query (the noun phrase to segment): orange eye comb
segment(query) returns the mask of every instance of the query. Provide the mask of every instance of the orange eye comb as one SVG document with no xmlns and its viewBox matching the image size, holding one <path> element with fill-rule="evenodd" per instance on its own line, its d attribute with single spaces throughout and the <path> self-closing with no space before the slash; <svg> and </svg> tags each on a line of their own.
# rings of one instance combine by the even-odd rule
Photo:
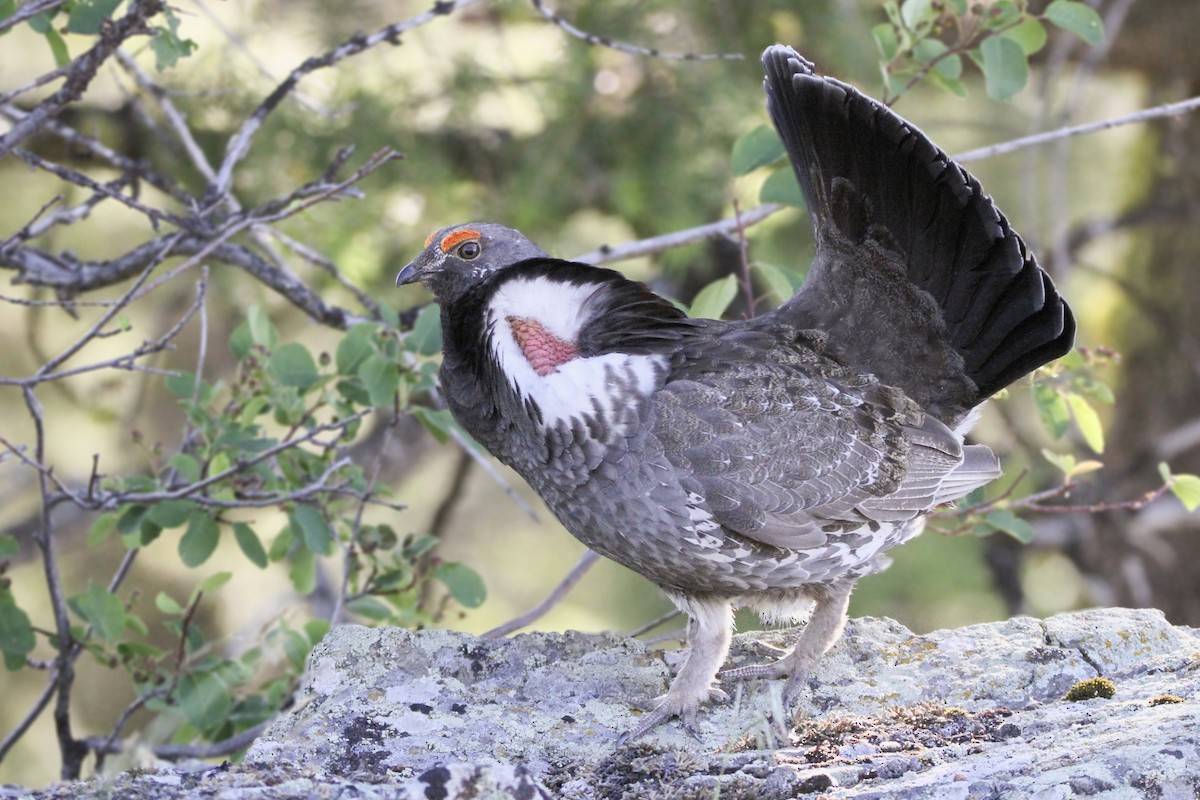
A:
<svg viewBox="0 0 1200 800">
<path fill-rule="evenodd" d="M 441 241 L 439 246 L 442 251 L 446 253 L 450 252 L 454 247 L 463 242 L 468 240 L 481 238 L 481 234 L 476 230 L 468 228 L 462 228 L 454 231 L 445 236 Z"/>
</svg>

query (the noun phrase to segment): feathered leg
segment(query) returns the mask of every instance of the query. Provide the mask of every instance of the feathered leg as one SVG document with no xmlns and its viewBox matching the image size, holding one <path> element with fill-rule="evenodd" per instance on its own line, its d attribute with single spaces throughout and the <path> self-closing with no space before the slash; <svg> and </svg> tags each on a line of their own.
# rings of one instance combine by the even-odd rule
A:
<svg viewBox="0 0 1200 800">
<path fill-rule="evenodd" d="M 695 735 L 696 714 L 702 704 L 727 699 L 726 694 L 713 685 L 717 673 L 728 653 L 732 635 L 732 606 L 725 600 L 702 600 L 680 596 L 671 596 L 672 601 L 689 616 L 687 639 L 689 653 L 666 694 L 652 700 L 653 709 L 646 714 L 637 725 L 618 739 L 618 746 L 632 741 L 673 717 L 680 717 L 685 728 Z"/>
<path fill-rule="evenodd" d="M 790 709 L 804 688 L 813 669 L 819 660 L 839 639 L 846 623 L 849 598 L 856 580 L 845 579 L 826 586 L 811 586 L 811 595 L 815 601 L 811 616 L 792 650 L 774 663 L 748 666 L 723 671 L 719 676 L 724 680 L 741 680 L 753 678 L 787 678 L 783 699 L 785 708 Z"/>
</svg>

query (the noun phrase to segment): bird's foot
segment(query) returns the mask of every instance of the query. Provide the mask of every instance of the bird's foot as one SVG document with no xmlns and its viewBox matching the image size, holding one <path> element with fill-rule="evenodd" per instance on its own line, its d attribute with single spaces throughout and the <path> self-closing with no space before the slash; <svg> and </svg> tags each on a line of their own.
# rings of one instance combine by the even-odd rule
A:
<svg viewBox="0 0 1200 800">
<path fill-rule="evenodd" d="M 697 721 L 697 713 L 701 705 L 705 703 L 728 702 L 729 697 L 723 690 L 713 687 L 708 689 L 706 697 L 692 698 L 681 696 L 672 697 L 670 692 L 648 701 L 631 701 L 632 705 L 647 711 L 636 726 L 622 734 L 617 740 L 617 746 L 622 746 L 635 740 L 674 717 L 680 717 L 682 728 L 695 738 L 700 739 L 700 733 Z"/>
<path fill-rule="evenodd" d="M 782 698 L 785 709 L 792 709 L 806 687 L 811 667 L 793 654 L 789 655 L 769 664 L 751 665 L 725 670 L 718 674 L 718 678 L 723 681 L 740 681 L 754 679 L 787 679 Z"/>
</svg>

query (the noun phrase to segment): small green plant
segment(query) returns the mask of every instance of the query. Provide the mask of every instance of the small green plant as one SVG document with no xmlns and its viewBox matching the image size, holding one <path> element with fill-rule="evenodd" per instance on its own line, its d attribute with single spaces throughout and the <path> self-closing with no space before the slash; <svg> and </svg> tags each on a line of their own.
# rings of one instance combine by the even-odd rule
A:
<svg viewBox="0 0 1200 800">
<path fill-rule="evenodd" d="M 1093 8 L 1077 0 L 1054 0 L 1036 14 L 1028 0 L 888 0 L 883 6 L 888 19 L 872 30 L 881 58 L 880 65 L 885 87 L 885 102 L 890 104 L 918 82 L 925 81 L 963 97 L 968 91 L 962 80 L 964 56 L 979 67 L 984 76 L 987 96 L 1006 101 L 1023 89 L 1028 81 L 1028 59 L 1043 48 L 1047 40 L 1047 24 L 1064 29 L 1092 46 L 1104 38 L 1103 22 Z"/>
<path fill-rule="evenodd" d="M 1093 678 L 1082 680 L 1073 685 L 1064 695 L 1064 699 L 1071 702 L 1078 702 L 1096 698 L 1110 699 L 1116 695 L 1116 689 L 1114 683 L 1106 677 L 1099 676 Z"/>
<path fill-rule="evenodd" d="M 145 601 L 115 578 L 107 587 L 89 579 L 86 588 L 64 597 L 71 619 L 68 648 L 89 654 L 100 666 L 127 671 L 137 697 L 108 735 L 83 741 L 102 758 L 113 746 L 130 714 L 142 708 L 174 721 L 175 743 L 231 741 L 263 724 L 291 698 L 310 651 L 332 624 L 347 615 L 368 622 L 415 627 L 439 621 L 451 599 L 466 608 L 481 605 L 486 594 L 480 577 L 467 566 L 438 559 L 433 536 L 399 536 L 388 524 L 364 522 L 364 510 L 373 504 L 399 509 L 345 451 L 377 408 L 413 413 L 443 441 L 454 423 L 446 414 L 412 406 L 410 400 L 432 390 L 440 333 L 435 307 L 419 315 L 411 331 L 401 336 L 393 325 L 366 321 L 347 330 L 333 354 L 315 354 L 300 343 L 284 343 L 265 313 L 255 306 L 230 338 L 229 346 L 239 363 L 234 379 L 209 383 L 190 373 L 171 373 L 164 382 L 186 413 L 187 425 L 179 447 L 168 453 L 160 443 L 147 448 L 140 432 L 131 433 L 135 444 L 147 450 L 154 468 L 148 474 L 96 477 L 78 504 L 99 511 L 86 539 L 92 549 L 120 547 L 127 563 L 149 547 L 173 546 L 181 563 L 200 572 L 223 541 L 232 540 L 253 569 L 284 569 L 299 596 L 316 592 L 321 565 L 341 566 L 341 582 L 332 613 L 294 623 L 292 613 L 273 620 L 244 652 L 228 652 L 196 620 L 199 607 L 233 577 L 228 570 L 200 576 L 187 595 L 163 590 L 152 600 L 172 645 L 154 632 Z M 58 648 L 54 634 L 34 626 L 5 581 L 0 583 L 0 646 L 8 671 L 28 668 L 39 637 Z M 15 538 L 0 535 L 0 561 L 19 552 Z M 429 592 L 431 581 L 441 584 L 446 592 Z"/>
</svg>

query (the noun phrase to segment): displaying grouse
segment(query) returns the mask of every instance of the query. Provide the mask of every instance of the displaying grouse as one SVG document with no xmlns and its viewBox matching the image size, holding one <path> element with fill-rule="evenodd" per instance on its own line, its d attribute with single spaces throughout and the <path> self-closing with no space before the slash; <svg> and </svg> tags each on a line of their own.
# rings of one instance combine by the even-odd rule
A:
<svg viewBox="0 0 1200 800">
<path fill-rule="evenodd" d="M 441 229 L 397 278 L 397 285 L 419 281 L 436 295 L 443 328 L 442 392 L 453 415 L 481 444 L 523 476 L 570 532 L 587 546 L 650 579 L 688 616 L 689 654 L 668 691 L 624 738 L 637 737 L 676 714 L 691 728 L 700 705 L 723 695 L 713 684 L 730 646 L 733 607 L 750 606 L 772 621 L 810 616 L 794 648 L 775 663 L 730 670 L 723 677 L 786 678 L 785 701 L 791 704 L 816 662 L 842 633 L 851 588 L 859 578 L 887 566 L 882 553 L 920 533 L 924 515 L 995 479 L 1001 468 L 988 447 L 962 444 L 975 408 L 996 391 L 1072 348 L 1075 321 L 1053 284 L 977 182 L 911 124 L 845 83 L 813 74 L 812 64 L 786 46 L 773 46 L 764 53 L 768 106 L 807 199 L 816 235 L 816 257 L 798 294 L 776 310 L 757 318 L 733 321 L 695 319 L 616 271 L 552 258 L 520 233 L 488 222 Z"/>
</svg>

